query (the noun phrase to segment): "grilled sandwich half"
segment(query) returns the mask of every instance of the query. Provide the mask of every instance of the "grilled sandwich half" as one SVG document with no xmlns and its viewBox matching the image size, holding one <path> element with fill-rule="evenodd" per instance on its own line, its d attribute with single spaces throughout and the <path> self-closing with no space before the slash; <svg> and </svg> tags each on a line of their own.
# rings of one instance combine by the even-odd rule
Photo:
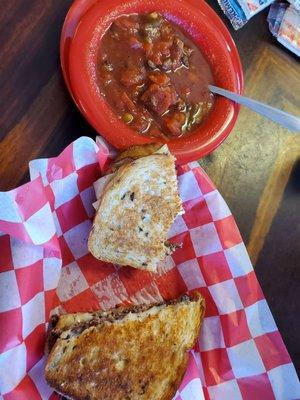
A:
<svg viewBox="0 0 300 400">
<path fill-rule="evenodd" d="M 68 399 L 81 400 L 171 400 L 175 394 L 180 384 L 187 365 L 188 356 L 187 351 L 192 348 L 198 336 L 204 313 L 204 300 L 198 292 L 191 295 L 184 295 L 175 300 L 153 305 L 143 305 L 126 308 L 118 308 L 105 312 L 82 313 L 68 314 L 53 318 L 49 336 L 48 345 L 50 353 L 45 368 L 45 374 L 48 384 L 58 393 Z"/>
<path fill-rule="evenodd" d="M 89 251 L 97 258 L 103 261 L 132 266 L 136 268 L 151 271 L 156 271 L 157 263 L 173 252 L 176 247 L 167 242 L 167 234 L 177 215 L 184 213 L 178 192 L 177 179 L 175 168 L 174 158 L 168 151 L 165 145 L 162 150 L 156 150 L 155 154 L 145 155 L 150 148 L 141 146 L 125 152 L 123 158 L 119 157 L 114 166 L 119 165 L 117 169 L 106 182 L 98 207 L 88 242 Z"/>
</svg>

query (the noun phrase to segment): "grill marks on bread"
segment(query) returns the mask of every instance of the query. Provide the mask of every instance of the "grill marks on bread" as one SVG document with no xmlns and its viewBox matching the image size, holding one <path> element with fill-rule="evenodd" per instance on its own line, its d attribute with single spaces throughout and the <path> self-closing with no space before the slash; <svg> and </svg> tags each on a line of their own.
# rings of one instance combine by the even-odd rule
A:
<svg viewBox="0 0 300 400">
<path fill-rule="evenodd" d="M 168 232 L 177 215 L 182 213 L 182 206 L 178 191 L 174 160 L 173 156 L 169 154 L 153 154 L 135 160 L 120 167 L 104 189 L 100 204 L 94 220 L 94 224 L 88 242 L 90 252 L 97 258 L 103 261 L 116 263 L 122 265 L 129 265 L 136 268 L 155 271 L 158 262 L 164 259 L 166 255 L 171 253 L 170 246 L 166 245 Z"/>
<path fill-rule="evenodd" d="M 59 317 L 53 329 L 60 330 L 49 356 L 45 371 L 47 381 L 55 390 L 63 395 L 72 399 L 109 400 L 147 400 L 151 399 L 162 400 L 171 400 L 176 392 L 185 371 L 187 363 L 187 351 L 193 346 L 198 335 L 204 312 L 204 301 L 199 293 L 192 296 L 184 296 L 174 301 L 149 306 L 145 305 L 135 307 L 115 309 L 107 312 L 69 314 Z"/>
</svg>

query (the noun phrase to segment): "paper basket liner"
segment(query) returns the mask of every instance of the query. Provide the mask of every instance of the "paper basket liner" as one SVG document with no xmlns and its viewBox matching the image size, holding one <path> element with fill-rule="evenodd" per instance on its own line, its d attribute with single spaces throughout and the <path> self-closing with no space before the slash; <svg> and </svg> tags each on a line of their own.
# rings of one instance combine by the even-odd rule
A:
<svg viewBox="0 0 300 400">
<path fill-rule="evenodd" d="M 88 137 L 81 137 L 70 145 L 56 158 L 35 160 L 30 163 L 31 182 L 9 192 L 0 192 L 0 400 L 33 400 L 58 398 L 45 382 L 43 371 L 45 361 L 44 346 L 47 323 L 51 312 L 71 312 L 111 308 L 118 304 L 136 304 L 174 298 L 188 290 L 199 289 L 206 299 L 207 309 L 200 335 L 194 350 L 190 352 L 188 368 L 175 400 L 221 399 L 236 400 L 300 399 L 300 385 L 294 368 L 259 285 L 244 244 L 229 208 L 208 177 L 196 162 L 177 168 L 180 195 L 183 201 L 185 214 L 177 218 L 169 234 L 172 241 L 183 243 L 182 247 L 160 264 L 156 274 L 97 261 L 87 250 L 87 241 L 94 213 L 92 204 L 95 200 L 93 185 L 110 163 L 112 151 L 100 137 L 96 143 Z"/>
</svg>

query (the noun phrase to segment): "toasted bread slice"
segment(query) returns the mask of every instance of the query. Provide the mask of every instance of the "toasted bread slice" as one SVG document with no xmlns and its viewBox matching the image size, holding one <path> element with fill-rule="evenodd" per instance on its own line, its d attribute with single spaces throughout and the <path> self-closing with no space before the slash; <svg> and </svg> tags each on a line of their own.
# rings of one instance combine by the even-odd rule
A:
<svg viewBox="0 0 300 400">
<path fill-rule="evenodd" d="M 171 400 L 176 392 L 186 369 L 188 357 L 187 351 L 192 348 L 198 336 L 201 323 L 204 313 L 204 300 L 199 293 L 192 296 L 185 295 L 174 301 L 148 306 L 142 306 L 118 309 L 108 312 L 74 314 L 60 317 L 51 332 L 56 338 L 52 343 L 52 347 L 45 369 L 46 380 L 56 391 L 67 398 L 78 400 Z"/>
<path fill-rule="evenodd" d="M 135 159 L 143 157 L 154 154 L 160 151 L 162 148 L 169 153 L 167 146 L 164 145 L 159 143 L 152 143 L 148 144 L 140 145 L 135 145 L 128 148 L 120 152 L 115 161 L 118 161 L 125 158 L 130 158 Z"/>
<path fill-rule="evenodd" d="M 164 153 L 166 154 L 170 154 L 168 147 L 165 145 L 157 143 L 152 143 L 148 144 L 140 145 L 135 145 L 128 148 L 120 152 L 116 159 L 115 159 L 111 165 L 111 170 L 112 172 L 116 171 L 119 167 L 139 158 L 140 158 L 154 154 L 160 154 Z"/>
<path fill-rule="evenodd" d="M 97 200 L 93 204 L 93 206 L 97 212 L 99 207 L 104 188 L 113 177 L 115 173 L 120 167 L 130 163 L 135 160 L 149 155 L 158 154 L 162 154 L 171 155 L 167 145 L 157 144 L 152 144 L 148 144 L 132 146 L 123 151 L 119 153 L 118 157 L 112 162 L 108 170 L 106 175 L 102 176 L 99 180 L 94 183 L 94 187 Z"/>
<path fill-rule="evenodd" d="M 144 270 L 155 271 L 158 263 L 174 250 L 167 242 L 167 234 L 177 215 L 183 212 L 181 201 L 178 191 L 174 160 L 172 155 L 163 153 L 151 155 L 137 159 L 120 167 L 107 184 L 103 192 L 98 210 L 95 217 L 93 227 L 89 237 L 88 244 L 89 251 L 97 258 L 103 261 L 116 263 L 122 265 L 127 265 Z"/>
</svg>

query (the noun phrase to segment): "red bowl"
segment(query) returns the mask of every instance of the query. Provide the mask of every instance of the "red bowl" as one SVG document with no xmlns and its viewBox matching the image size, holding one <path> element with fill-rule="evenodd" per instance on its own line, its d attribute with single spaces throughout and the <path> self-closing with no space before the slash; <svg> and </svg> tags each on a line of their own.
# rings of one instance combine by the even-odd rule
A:
<svg viewBox="0 0 300 400">
<path fill-rule="evenodd" d="M 69 54 L 72 40 L 76 31 L 78 25 L 82 17 L 92 5 L 93 6 L 97 0 L 75 0 L 72 5 L 69 9 L 64 22 L 61 34 L 60 41 L 60 61 L 63 74 L 66 85 L 73 99 L 78 107 L 80 108 L 75 99 L 73 95 L 73 91 L 71 86 L 69 74 Z"/>
<path fill-rule="evenodd" d="M 199 47 L 209 63 L 213 73 L 215 84 L 238 93 L 242 93 L 243 83 L 243 77 L 241 65 L 237 50 L 229 33 L 215 13 L 203 1 L 196 5 L 194 1 L 175 0 L 132 0 L 124 2 L 120 0 L 98 1 L 82 16 L 70 45 L 69 54 L 69 82 L 76 102 L 83 113 L 98 132 L 102 135 L 114 146 L 121 149 L 134 144 L 141 144 L 163 140 L 141 136 L 121 121 L 100 93 L 96 78 L 97 56 L 101 38 L 115 19 L 121 15 L 133 13 L 158 11 L 168 19 L 179 25 L 184 32 L 188 34 Z M 185 163 L 199 158 L 208 154 L 221 144 L 231 131 L 238 115 L 239 107 L 231 101 L 221 97 L 217 97 L 213 109 L 206 121 L 202 124 L 190 135 L 168 140 L 168 145 L 171 151 L 176 157 L 179 163 Z"/>
</svg>

